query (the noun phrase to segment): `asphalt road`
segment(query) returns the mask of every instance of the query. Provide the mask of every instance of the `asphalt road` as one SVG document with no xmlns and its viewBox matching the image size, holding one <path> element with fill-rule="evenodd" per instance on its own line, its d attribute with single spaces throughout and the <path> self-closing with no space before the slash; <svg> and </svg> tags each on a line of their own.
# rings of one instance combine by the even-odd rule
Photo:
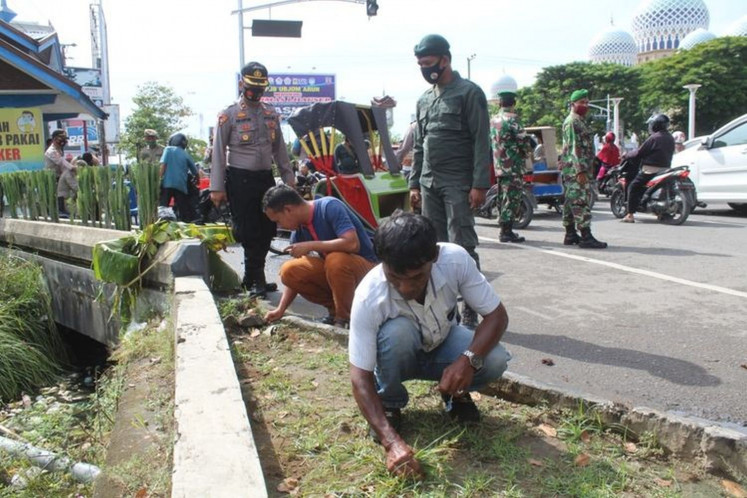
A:
<svg viewBox="0 0 747 498">
<path fill-rule="evenodd" d="M 560 216 L 541 205 L 529 227 L 521 232 L 528 240 L 523 244 L 500 244 L 495 220 L 478 219 L 479 251 L 484 274 L 501 296 L 511 319 L 503 341 L 514 356 L 508 369 L 550 384 L 635 406 L 642 406 L 735 424 L 747 432 L 747 220 L 747 216 L 740 216 L 721 204 L 697 211 L 682 227 L 661 224 L 651 215 L 640 214 L 635 224 L 625 224 L 613 217 L 604 198 L 595 206 L 592 228 L 596 237 L 609 243 L 607 250 L 587 250 L 562 245 L 563 233 Z M 292 313 L 321 318 L 325 310 L 299 299 L 291 309 Z M 267 276 L 275 274 L 284 257 L 271 256 L 268 260 Z M 229 259 L 239 268 L 240 248 Z M 553 367 L 541 362 L 552 358 Z M 276 303 L 279 293 L 269 299 Z"/>
</svg>

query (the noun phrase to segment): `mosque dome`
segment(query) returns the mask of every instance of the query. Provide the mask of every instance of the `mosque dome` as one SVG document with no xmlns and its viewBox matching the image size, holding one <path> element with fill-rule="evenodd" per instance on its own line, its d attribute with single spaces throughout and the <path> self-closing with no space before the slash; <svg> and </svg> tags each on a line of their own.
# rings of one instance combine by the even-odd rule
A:
<svg viewBox="0 0 747 498">
<path fill-rule="evenodd" d="M 716 38 L 716 35 L 702 28 L 698 28 L 690 33 L 682 39 L 679 45 L 679 49 L 684 50 L 688 50 L 701 43 L 709 41 Z"/>
<path fill-rule="evenodd" d="M 517 93 L 518 87 L 516 80 L 509 75 L 505 74 L 495 82 L 491 85 L 490 94 L 490 98 L 497 98 L 498 94 L 504 92 Z"/>
<path fill-rule="evenodd" d="M 710 18 L 708 9 L 703 0 L 645 0 L 639 7 L 632 20 L 633 35 L 639 52 L 643 53 L 662 50 L 674 50 L 679 48 L 681 41 L 691 32 L 699 28 L 708 29 Z"/>
<path fill-rule="evenodd" d="M 729 28 L 725 34 L 728 36 L 747 36 L 747 14 L 734 23 Z"/>
<path fill-rule="evenodd" d="M 619 64 L 626 66 L 632 66 L 636 63 L 637 47 L 634 38 L 630 33 L 612 26 L 608 29 L 598 34 L 590 45 L 588 55 L 591 62 L 598 63 L 607 62 Z"/>
</svg>

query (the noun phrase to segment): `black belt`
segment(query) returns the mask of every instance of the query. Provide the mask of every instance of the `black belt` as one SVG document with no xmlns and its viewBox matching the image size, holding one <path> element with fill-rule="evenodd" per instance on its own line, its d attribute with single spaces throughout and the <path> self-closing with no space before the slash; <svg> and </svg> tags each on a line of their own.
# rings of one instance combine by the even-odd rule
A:
<svg viewBox="0 0 747 498">
<path fill-rule="evenodd" d="M 263 177 L 269 174 L 272 175 L 272 169 L 262 170 L 247 170 L 229 166 L 228 170 L 232 175 L 236 175 L 246 177 Z"/>
</svg>

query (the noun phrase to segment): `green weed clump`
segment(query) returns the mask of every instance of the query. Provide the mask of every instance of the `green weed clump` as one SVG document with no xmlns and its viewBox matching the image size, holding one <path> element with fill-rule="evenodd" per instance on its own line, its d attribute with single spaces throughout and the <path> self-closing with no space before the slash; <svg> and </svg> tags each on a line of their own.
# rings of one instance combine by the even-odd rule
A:
<svg viewBox="0 0 747 498">
<path fill-rule="evenodd" d="M 4 275 L 0 282 L 0 399 L 5 401 L 19 397 L 21 391 L 31 391 L 36 388 L 53 382 L 60 371 L 60 365 L 65 359 L 64 347 L 54 325 L 51 309 L 51 299 L 43 279 L 40 267 L 15 256 L 0 254 L 0 275 Z"/>
</svg>

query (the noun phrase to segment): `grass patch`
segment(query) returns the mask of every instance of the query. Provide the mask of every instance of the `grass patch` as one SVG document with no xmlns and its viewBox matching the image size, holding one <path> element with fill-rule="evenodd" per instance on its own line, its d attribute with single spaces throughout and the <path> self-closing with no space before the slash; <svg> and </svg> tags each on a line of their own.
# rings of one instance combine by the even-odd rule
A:
<svg viewBox="0 0 747 498">
<path fill-rule="evenodd" d="M 30 392 L 41 386 L 53 383 L 61 371 L 60 365 L 65 359 L 64 348 L 53 321 L 51 307 L 51 299 L 42 275 L 41 267 L 25 260 L 6 253 L 0 253 L 0 335 L 0 401 L 7 401 L 18 398 L 22 391 Z"/>
<path fill-rule="evenodd" d="M 368 438 L 368 428 L 351 395 L 346 348 L 313 331 L 281 326 L 271 335 L 232 334 L 232 347 L 270 496 L 283 496 L 277 485 L 297 481 L 296 496 L 416 496 L 525 497 L 548 496 L 606 497 L 629 496 L 719 496 L 722 492 L 716 479 L 684 463 L 669 459 L 649 449 L 645 441 L 630 447 L 622 436 L 606 429 L 596 415 L 582 410 L 564 411 L 518 405 L 487 396 L 477 396 L 483 422 L 466 427 L 454 423 L 444 414 L 441 400 L 433 382 L 407 382 L 410 402 L 404 411 L 403 437 L 413 446 L 428 475 L 425 481 L 419 482 L 389 476 L 384 465 L 384 451 Z"/>
</svg>

